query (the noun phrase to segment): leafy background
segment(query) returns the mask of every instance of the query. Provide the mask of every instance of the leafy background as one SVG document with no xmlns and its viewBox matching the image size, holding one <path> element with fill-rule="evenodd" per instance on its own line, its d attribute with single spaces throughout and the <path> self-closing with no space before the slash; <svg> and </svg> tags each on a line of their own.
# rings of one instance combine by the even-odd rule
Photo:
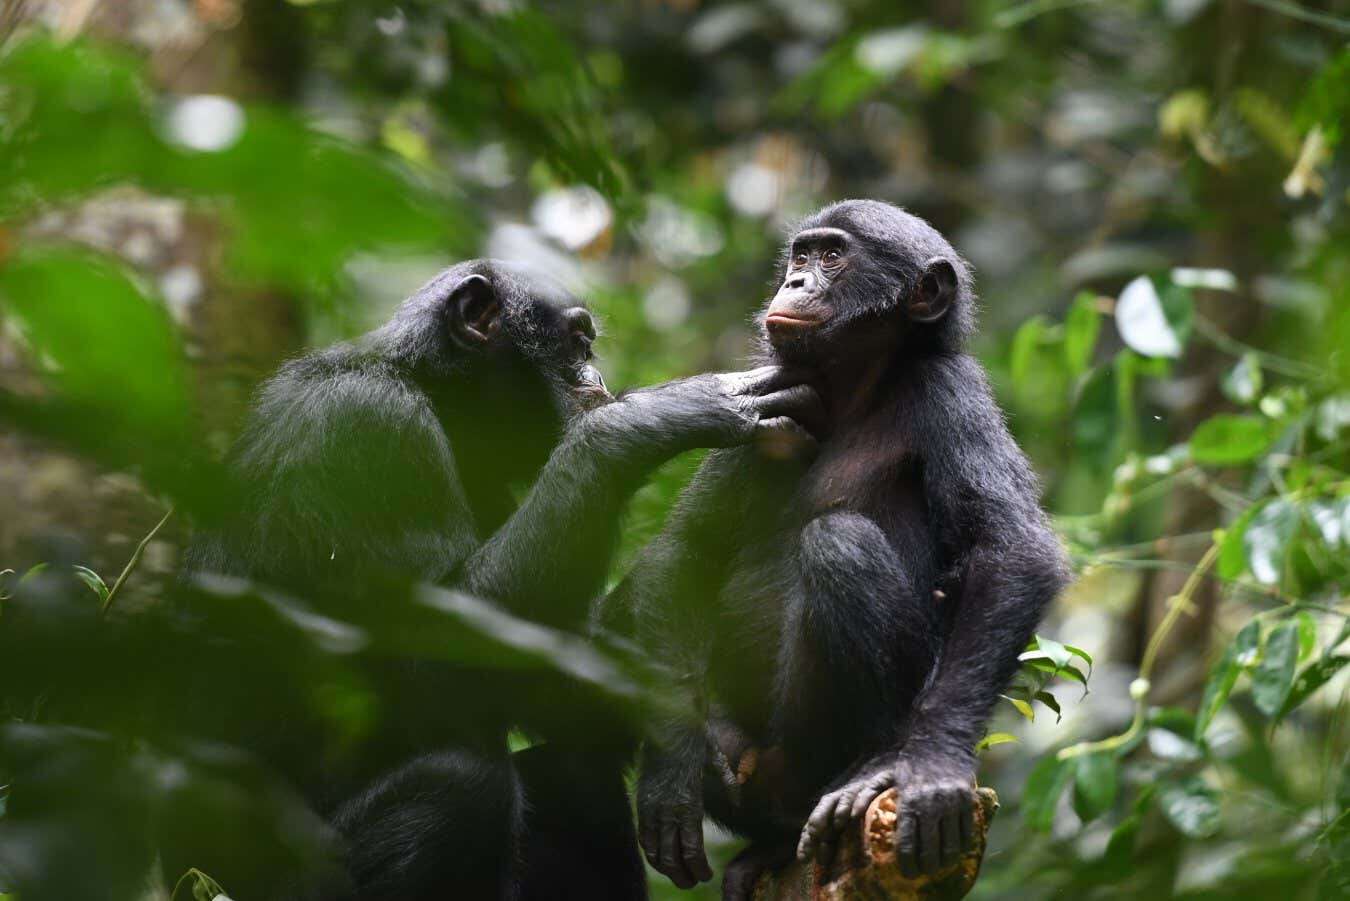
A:
<svg viewBox="0 0 1350 901">
<path fill-rule="evenodd" d="M 222 689 L 239 662 L 210 657 L 211 637 L 278 634 L 253 675 L 320 687 L 295 701 L 319 709 L 337 743 L 360 740 L 372 717 L 349 662 L 356 646 L 411 653 L 380 619 L 317 626 L 264 592 L 207 635 L 157 632 L 144 624 L 162 604 L 189 521 L 219 508 L 211 474 L 258 381 L 291 353 L 365 330 L 442 265 L 473 254 L 526 259 L 546 267 L 587 298 L 602 320 L 601 367 L 618 388 L 740 363 L 786 227 L 829 199 L 863 195 L 900 203 L 935 222 L 976 266 L 982 303 L 981 356 L 1078 568 L 990 729 L 981 777 L 1003 798 L 977 897 L 1341 898 L 1350 894 L 1347 570 L 1350 566 L 1350 140 L 1350 6 L 1336 0 L 1039 0 L 926 4 L 828 0 L 448 3 L 425 0 L 3 0 L 0 24 L 0 579 L 0 768 L 18 786 L 0 818 L 0 886 L 29 898 L 138 897 L 154 851 L 147 835 L 183 785 L 213 799 L 202 815 L 225 843 L 280 818 L 285 791 L 258 792 L 260 776 L 192 758 L 181 672 L 202 672 L 194 691 Z M 574 670 L 591 650 L 567 644 L 542 661 L 519 649 L 519 633 L 461 608 L 432 654 Z M 655 530 L 696 459 L 680 459 L 643 490 L 626 530 L 625 556 Z M 187 874 L 177 896 L 215 892 L 207 874 Z M 603 670 L 595 690 L 625 694 L 621 670 Z M 709 835 L 723 859 L 734 844 Z"/>
</svg>

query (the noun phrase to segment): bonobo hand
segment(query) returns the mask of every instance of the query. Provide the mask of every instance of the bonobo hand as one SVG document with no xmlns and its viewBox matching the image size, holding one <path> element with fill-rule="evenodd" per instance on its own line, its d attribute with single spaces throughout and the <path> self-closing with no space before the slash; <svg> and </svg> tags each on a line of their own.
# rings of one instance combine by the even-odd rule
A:
<svg viewBox="0 0 1350 901">
<path fill-rule="evenodd" d="M 800 860 L 814 854 L 827 866 L 835 850 L 841 830 L 859 821 L 875 798 L 894 785 L 900 791 L 899 816 L 896 829 L 897 862 L 903 875 L 909 878 L 932 874 L 951 865 L 973 846 L 975 797 L 973 760 L 961 755 L 950 756 L 929 750 L 906 749 L 897 756 L 884 754 L 859 767 L 843 786 L 825 794 L 815 807 L 803 831 L 798 850 Z"/>
<path fill-rule="evenodd" d="M 704 849 L 702 828 L 703 810 L 702 785 L 703 743 L 698 741 L 698 752 L 674 753 L 644 747 L 637 796 L 639 841 L 648 862 L 681 889 L 688 889 L 713 877 Z"/>
<path fill-rule="evenodd" d="M 624 394 L 609 410 L 620 415 L 634 431 L 649 433 L 663 445 L 679 450 L 707 447 L 727 447 L 745 443 L 760 435 L 788 432 L 804 435 L 824 429 L 825 419 L 823 404 L 815 389 L 808 384 L 809 372 L 772 365 L 744 372 L 699 375 Z"/>
</svg>

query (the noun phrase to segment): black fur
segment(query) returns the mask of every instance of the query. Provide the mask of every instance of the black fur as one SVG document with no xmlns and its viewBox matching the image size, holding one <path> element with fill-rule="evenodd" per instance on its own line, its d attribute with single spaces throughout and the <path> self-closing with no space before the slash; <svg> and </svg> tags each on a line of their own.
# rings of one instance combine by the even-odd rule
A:
<svg viewBox="0 0 1350 901">
<path fill-rule="evenodd" d="M 881 202 L 849 201 L 829 206 L 801 224 L 798 234 L 832 228 L 819 243 L 784 257 L 785 285 L 767 312 L 765 358 L 817 365 L 832 429 L 812 462 L 769 460 L 748 447 L 713 452 L 634 571 L 607 601 L 605 612 L 617 621 L 633 610 L 640 639 L 700 690 L 710 727 L 706 739 L 681 722 L 658 724 L 646 749 L 639 798 L 639 834 L 650 862 L 684 887 L 707 875 L 697 821 L 704 811 L 752 840 L 751 849 L 728 869 L 723 889 L 728 898 L 747 898 L 757 872 L 800 853 L 828 857 L 841 829 L 856 821 L 872 797 L 898 782 L 906 798 L 899 847 L 902 870 L 931 872 L 968 846 L 976 745 L 997 694 L 1009 680 L 1040 616 L 1066 579 L 1065 557 L 1038 504 L 1038 484 L 1005 425 L 979 364 L 961 350 L 975 323 L 970 270 L 940 234 L 922 220 Z M 774 314 L 823 320 L 808 330 Z M 824 253 L 830 245 L 846 249 L 831 262 Z"/>
<path fill-rule="evenodd" d="M 499 263 L 475 260 L 449 269 L 408 300 L 389 324 L 356 341 L 313 353 L 287 364 L 260 390 L 252 416 L 229 457 L 236 503 L 228 519 L 201 532 L 186 558 L 187 572 L 235 575 L 287 589 L 333 613 L 379 602 L 384 585 L 424 579 L 495 601 L 517 615 L 560 628 L 577 628 L 603 584 L 624 505 L 652 468 L 687 448 L 735 445 L 786 422 L 807 391 L 775 367 L 748 374 L 698 376 L 611 399 L 587 362 L 595 328 L 566 291 Z M 519 691 L 504 676 L 377 661 L 369 670 L 381 701 L 376 740 L 335 760 L 319 757 L 306 724 L 285 721 L 251 743 L 309 797 L 346 841 L 345 883 L 283 894 L 326 899 L 537 898 L 644 898 L 646 882 L 620 777 L 625 736 L 578 723 L 582 714 L 561 702 L 556 685 Z M 546 751 L 531 752 L 525 770 L 505 752 L 504 731 L 522 720 L 546 732 L 562 720 Z M 241 898 L 276 897 L 287 878 L 262 886 L 232 885 L 227 861 L 215 876 Z M 522 700 L 527 694 L 545 722 L 532 722 Z M 200 863 L 190 849 L 166 866 Z M 512 488 L 530 487 L 518 505 Z M 578 739 L 587 743 L 584 755 L 570 749 Z"/>
</svg>

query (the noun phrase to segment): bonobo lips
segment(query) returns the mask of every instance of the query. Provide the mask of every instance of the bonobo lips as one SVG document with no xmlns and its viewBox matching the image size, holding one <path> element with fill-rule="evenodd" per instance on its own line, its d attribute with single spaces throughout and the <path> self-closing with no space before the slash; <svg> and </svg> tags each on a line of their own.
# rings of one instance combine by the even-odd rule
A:
<svg viewBox="0 0 1350 901">
<path fill-rule="evenodd" d="M 818 317 L 796 310 L 771 310 L 765 320 L 765 325 L 772 338 L 784 338 L 797 337 L 808 333 L 814 330 L 822 324 L 823 320 Z"/>
</svg>

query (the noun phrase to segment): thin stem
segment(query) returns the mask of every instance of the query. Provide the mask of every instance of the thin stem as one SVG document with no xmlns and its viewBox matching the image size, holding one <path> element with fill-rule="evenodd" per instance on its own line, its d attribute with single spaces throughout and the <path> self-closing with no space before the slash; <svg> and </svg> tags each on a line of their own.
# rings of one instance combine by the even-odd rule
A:
<svg viewBox="0 0 1350 901">
<path fill-rule="evenodd" d="M 1099 741 L 1081 743 L 1062 749 L 1056 756 L 1061 760 L 1098 752 L 1114 751 L 1129 744 L 1142 732 L 1147 714 L 1147 702 L 1153 668 L 1163 643 L 1177 621 L 1190 607 L 1193 596 L 1208 571 L 1218 559 L 1220 545 L 1216 543 L 1211 545 L 1189 576 L 1179 593 L 1171 597 L 1168 611 L 1151 636 L 1141 661 L 1138 677 L 1131 686 L 1131 695 L 1135 702 L 1135 712 L 1130 725 L 1125 732 Z"/>
<path fill-rule="evenodd" d="M 100 615 L 105 615 L 111 607 L 113 601 L 131 573 L 138 564 L 148 544 L 165 524 L 174 512 L 174 508 L 170 507 L 160 520 L 141 540 L 100 606 Z"/>
<path fill-rule="evenodd" d="M 1287 376 L 1312 380 L 1318 380 L 1325 377 L 1325 373 L 1316 367 L 1257 349 L 1238 340 L 1225 333 L 1216 325 L 1203 316 L 1196 315 L 1193 321 L 1197 332 L 1221 350 L 1238 357 L 1250 354 L 1256 357 L 1262 366 L 1270 370 Z"/>
</svg>

